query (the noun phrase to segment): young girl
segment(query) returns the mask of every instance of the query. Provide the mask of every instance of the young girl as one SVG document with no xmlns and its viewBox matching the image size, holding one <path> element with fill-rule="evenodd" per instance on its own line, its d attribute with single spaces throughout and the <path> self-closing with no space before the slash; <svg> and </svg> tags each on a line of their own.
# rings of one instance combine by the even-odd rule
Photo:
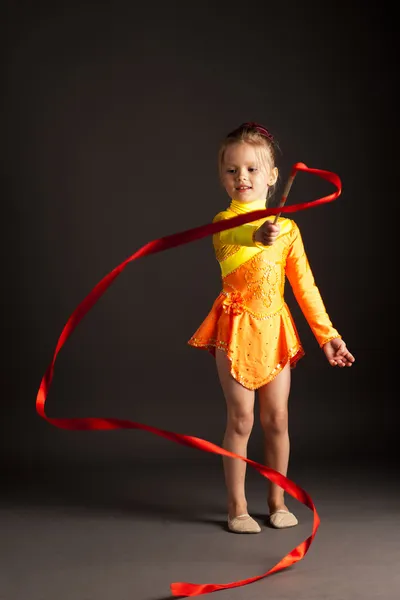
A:
<svg viewBox="0 0 400 600">
<path fill-rule="evenodd" d="M 188 342 L 191 346 L 206 349 L 215 357 L 217 370 L 227 407 L 227 422 L 223 445 L 228 451 L 246 457 L 247 446 L 254 420 L 255 391 L 258 391 L 260 418 L 265 440 L 265 465 L 286 476 L 289 458 L 288 410 L 291 370 L 304 353 L 296 327 L 284 298 L 285 276 L 289 281 L 298 303 L 316 339 L 332 366 L 351 366 L 355 359 L 330 321 L 309 265 L 299 229 L 293 220 L 279 217 L 275 225 L 273 216 L 215 234 L 213 243 L 222 274 L 222 290 L 204 321 Z M 278 170 L 275 164 L 276 144 L 271 134 L 258 123 L 244 123 L 223 140 L 219 152 L 219 170 L 222 183 L 231 200 L 230 207 L 216 215 L 214 221 L 232 218 L 237 215 L 265 208 L 278 179 Z M 228 529 L 236 533 L 256 533 L 261 531 L 259 524 L 248 514 L 245 492 L 246 462 L 224 456 L 223 461 L 228 500 Z M 269 481 L 269 522 L 275 529 L 296 526 L 298 521 L 285 505 L 283 489 Z"/>
</svg>

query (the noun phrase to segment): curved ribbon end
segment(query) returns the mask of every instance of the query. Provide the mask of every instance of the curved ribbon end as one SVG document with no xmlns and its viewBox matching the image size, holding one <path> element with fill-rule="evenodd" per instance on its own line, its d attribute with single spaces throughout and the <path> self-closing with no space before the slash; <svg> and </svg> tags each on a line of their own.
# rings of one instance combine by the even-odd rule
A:
<svg viewBox="0 0 400 600">
<path fill-rule="evenodd" d="M 306 163 L 298 162 L 292 166 L 291 176 L 293 177 L 296 173 L 298 171 L 304 170 L 308 170 L 308 167 L 304 164 Z"/>
</svg>

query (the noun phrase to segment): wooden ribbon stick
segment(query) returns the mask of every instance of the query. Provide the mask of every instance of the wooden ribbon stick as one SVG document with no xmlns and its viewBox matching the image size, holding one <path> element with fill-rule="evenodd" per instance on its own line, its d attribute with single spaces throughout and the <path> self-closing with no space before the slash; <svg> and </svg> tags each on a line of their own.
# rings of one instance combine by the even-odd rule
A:
<svg viewBox="0 0 400 600">
<path fill-rule="evenodd" d="M 308 168 L 303 164 L 305 163 L 297 163 L 296 166 L 296 171 L 293 167 L 291 173 L 286 183 L 282 197 L 280 202 L 278 206 L 283 207 L 286 202 L 289 193 L 295 177 L 297 173 L 297 168 L 302 167 Z M 279 212 L 275 217 L 273 224 L 276 224 L 279 217 L 280 217 L 281 213 Z"/>
</svg>

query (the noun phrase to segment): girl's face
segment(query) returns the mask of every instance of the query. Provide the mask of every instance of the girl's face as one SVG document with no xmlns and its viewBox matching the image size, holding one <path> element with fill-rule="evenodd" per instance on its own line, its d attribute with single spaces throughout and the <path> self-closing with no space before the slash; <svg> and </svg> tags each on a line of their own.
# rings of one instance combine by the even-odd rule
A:
<svg viewBox="0 0 400 600">
<path fill-rule="evenodd" d="M 266 199 L 269 186 L 273 185 L 276 181 L 278 174 L 277 168 L 272 166 L 272 162 L 267 149 L 243 142 L 239 142 L 231 145 L 226 148 L 223 159 L 222 168 L 222 182 L 228 194 L 232 199 L 247 203 L 251 202 L 255 200 Z"/>
</svg>

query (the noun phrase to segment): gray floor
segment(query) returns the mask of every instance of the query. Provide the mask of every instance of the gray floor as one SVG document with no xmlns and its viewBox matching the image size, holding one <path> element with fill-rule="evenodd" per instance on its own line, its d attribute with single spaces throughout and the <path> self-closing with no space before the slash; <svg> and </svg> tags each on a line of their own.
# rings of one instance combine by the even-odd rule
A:
<svg viewBox="0 0 400 600">
<path fill-rule="evenodd" d="M 299 518 L 299 526 L 281 532 L 264 526 L 260 535 L 237 535 L 227 532 L 225 524 L 225 493 L 219 459 L 196 464 L 162 465 L 136 465 L 129 468 L 67 468 L 14 472 L 5 479 L 0 508 L 0 599 L 5 600 L 164 600 L 171 597 L 169 583 L 177 581 L 199 583 L 226 583 L 265 573 L 288 552 L 309 536 L 312 529 L 312 512 L 288 495 L 287 503 Z M 325 465 L 306 470 L 303 465 L 302 469 L 293 469 L 288 475 L 312 497 L 322 522 L 311 548 L 302 561 L 290 568 L 249 585 L 212 594 L 212 598 L 239 600 L 283 599 L 310 600 L 394 600 L 400 598 L 400 516 L 399 483 L 394 472 L 380 473 L 378 467 L 349 466 L 343 471 L 339 466 Z M 265 496 L 267 482 L 251 468 L 248 472 L 248 498 L 250 511 L 263 525 L 266 513 Z"/>
</svg>

